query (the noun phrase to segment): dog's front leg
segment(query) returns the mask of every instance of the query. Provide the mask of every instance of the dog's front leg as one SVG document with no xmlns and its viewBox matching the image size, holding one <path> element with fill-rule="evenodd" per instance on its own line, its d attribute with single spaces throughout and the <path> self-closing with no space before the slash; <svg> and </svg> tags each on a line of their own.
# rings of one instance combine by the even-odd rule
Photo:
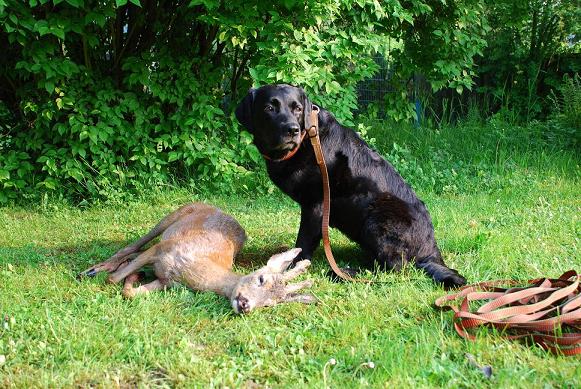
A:
<svg viewBox="0 0 581 389">
<path fill-rule="evenodd" d="M 318 246 L 322 237 L 321 227 L 322 221 L 322 203 L 306 206 L 301 206 L 301 221 L 296 243 L 296 247 L 302 249 L 298 256 L 294 259 L 293 264 L 304 259 L 311 259 L 313 252 Z"/>
</svg>

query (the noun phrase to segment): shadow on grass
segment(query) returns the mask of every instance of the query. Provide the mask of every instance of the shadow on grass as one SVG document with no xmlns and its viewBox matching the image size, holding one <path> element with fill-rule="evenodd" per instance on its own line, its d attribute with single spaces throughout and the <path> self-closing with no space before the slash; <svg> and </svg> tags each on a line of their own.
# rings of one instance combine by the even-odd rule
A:
<svg viewBox="0 0 581 389">
<path fill-rule="evenodd" d="M 120 249 L 126 246 L 129 242 L 109 240 L 97 240 L 85 245 L 48 247 L 37 245 L 27 245 L 20 247 L 0 247 L 0 267 L 6 265 L 35 268 L 44 267 L 56 267 L 65 268 L 67 273 L 74 277 L 80 272 L 97 263 L 104 261 Z M 332 251 L 339 267 L 357 270 L 386 271 L 374 259 L 371 255 L 354 243 L 332 245 Z M 272 255 L 283 252 L 292 248 L 286 245 L 264 245 L 260 248 L 251 246 L 243 248 L 242 252 L 237 255 L 234 265 L 235 271 L 242 273 L 251 271 L 265 265 L 268 260 Z M 478 251 L 487 240 L 483 233 L 475 236 L 466 237 L 446 241 L 441 247 L 445 253 L 450 252 L 460 254 Z M 315 252 L 312 259 L 314 269 L 329 269 L 329 278 L 334 278 L 321 245 Z M 146 281 L 154 278 L 153 272 L 150 268 L 145 267 Z"/>
<path fill-rule="evenodd" d="M 19 266 L 25 265 L 35 267 L 41 265 L 65 265 L 73 270 L 84 266 L 88 266 L 93 263 L 105 260 L 119 249 L 123 247 L 123 243 L 115 241 L 99 240 L 87 245 L 61 246 L 56 247 L 52 246 L 48 247 L 39 245 L 27 245 L 19 247 L 0 247 L 0 265 L 5 264 L 9 264 Z"/>
</svg>

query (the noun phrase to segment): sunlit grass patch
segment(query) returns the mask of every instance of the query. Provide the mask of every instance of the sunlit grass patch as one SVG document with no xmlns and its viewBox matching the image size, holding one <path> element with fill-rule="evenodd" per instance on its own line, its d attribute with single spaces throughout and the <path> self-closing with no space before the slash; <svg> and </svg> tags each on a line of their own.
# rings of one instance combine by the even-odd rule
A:
<svg viewBox="0 0 581 389">
<path fill-rule="evenodd" d="M 217 205 L 236 217 L 250 236 L 236 267 L 239 272 L 259 268 L 272 253 L 294 245 L 300 214 L 299 206 L 276 192 L 269 196 L 193 195 L 180 189 L 126 204 L 96 206 L 81 210 L 58 202 L 37 206 L 0 209 L 0 356 L 0 386 L 29 387 L 135 387 L 204 387 L 208 386 L 329 387 L 389 386 L 416 387 L 580 387 L 581 368 L 577 358 L 556 357 L 541 350 L 495 337 L 493 331 L 482 330 L 473 344 L 455 335 L 450 314 L 434 309 L 431 303 L 444 291 L 411 265 L 399 273 L 372 272 L 365 275 L 382 282 L 374 285 L 335 283 L 326 278 L 328 268 L 321 250 L 317 250 L 309 276 L 316 281 L 312 291 L 320 301 L 317 305 L 287 304 L 241 316 L 234 315 L 227 301 L 220 296 L 178 288 L 129 300 L 122 299 L 119 286 L 106 284 L 104 276 L 78 281 L 75 275 L 148 231 L 160 218 L 187 201 L 202 200 Z M 461 175 L 472 170 L 459 171 L 456 190 L 415 187 L 431 212 L 438 241 L 447 263 L 465 275 L 470 282 L 500 278 L 529 279 L 544 275 L 557 276 L 571 267 L 581 271 L 579 173 L 570 170 L 572 154 L 525 155 L 536 151 L 503 140 L 512 153 L 510 171 L 484 146 L 496 143 L 472 144 L 468 151 L 454 145 L 453 134 L 441 133 L 442 139 L 429 138 L 409 147 L 422 167 L 431 156 L 419 152 L 429 146 L 447 147 L 446 152 L 472 166 L 483 160 L 481 167 L 493 173 L 490 180 L 479 184 L 480 177 Z M 340 264 L 356 266 L 368 259 L 358 246 L 336 231 L 332 231 L 332 246 Z M 487 379 L 465 359 L 468 352 L 481 364 L 493 366 L 493 378 Z"/>
</svg>

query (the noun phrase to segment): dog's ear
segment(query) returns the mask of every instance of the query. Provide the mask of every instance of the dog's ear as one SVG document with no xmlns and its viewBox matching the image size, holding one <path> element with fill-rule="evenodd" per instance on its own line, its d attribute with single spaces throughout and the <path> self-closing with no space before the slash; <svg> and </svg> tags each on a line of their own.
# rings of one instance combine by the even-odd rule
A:
<svg viewBox="0 0 581 389">
<path fill-rule="evenodd" d="M 235 115 L 237 119 L 245 128 L 251 132 L 255 131 L 254 130 L 253 119 L 253 108 L 254 98 L 256 90 L 255 88 L 251 88 L 243 99 L 238 105 L 235 111 Z"/>
</svg>

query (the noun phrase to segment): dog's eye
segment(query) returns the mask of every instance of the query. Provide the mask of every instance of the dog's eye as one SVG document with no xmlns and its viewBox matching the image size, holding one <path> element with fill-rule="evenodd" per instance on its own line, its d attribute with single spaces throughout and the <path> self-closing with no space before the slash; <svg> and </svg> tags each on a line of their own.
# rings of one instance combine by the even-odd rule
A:
<svg viewBox="0 0 581 389">
<path fill-rule="evenodd" d="M 274 111 L 274 110 L 273 106 L 269 105 L 266 105 L 264 109 L 266 112 L 270 112 Z"/>
</svg>

